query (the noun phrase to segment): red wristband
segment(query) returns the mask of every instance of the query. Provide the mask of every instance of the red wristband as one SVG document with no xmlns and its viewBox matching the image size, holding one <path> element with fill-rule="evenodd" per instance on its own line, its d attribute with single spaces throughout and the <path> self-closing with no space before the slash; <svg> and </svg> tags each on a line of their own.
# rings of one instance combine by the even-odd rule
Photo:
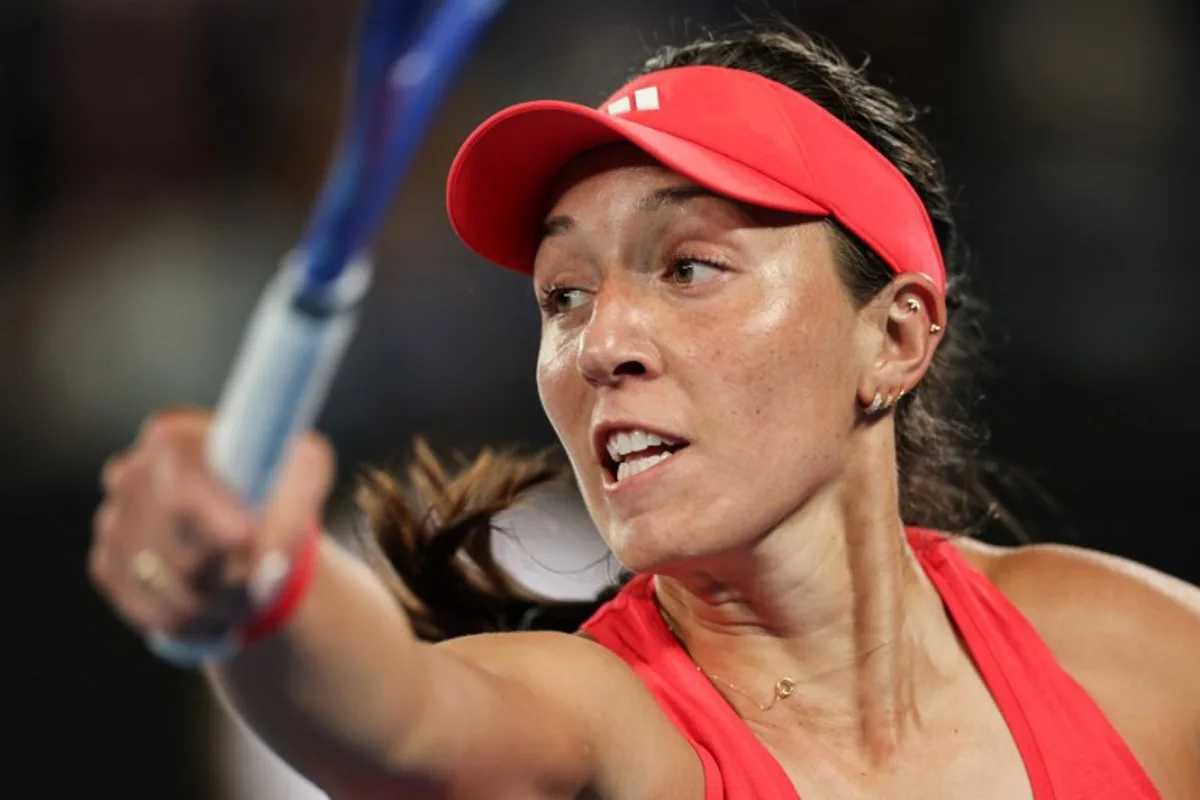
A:
<svg viewBox="0 0 1200 800">
<path fill-rule="evenodd" d="M 322 526 L 316 522 L 305 540 L 283 584 L 272 601 L 264 608 L 243 628 L 239 638 L 243 647 L 277 633 L 289 622 L 299 609 L 302 601 L 313 581 L 322 533 Z"/>
</svg>

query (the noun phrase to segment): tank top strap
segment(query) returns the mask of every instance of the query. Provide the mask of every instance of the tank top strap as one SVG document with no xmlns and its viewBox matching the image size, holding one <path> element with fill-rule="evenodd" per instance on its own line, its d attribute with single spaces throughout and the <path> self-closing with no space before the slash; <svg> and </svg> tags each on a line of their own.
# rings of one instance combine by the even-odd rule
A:
<svg viewBox="0 0 1200 800">
<path fill-rule="evenodd" d="M 1087 692 L 1064 669 L 1028 619 L 983 574 L 976 570 L 946 536 L 930 530 L 909 529 L 910 545 L 934 585 L 1005 720 L 1023 760 L 1037 800 L 1056 798 L 1107 800 L 1158 800 L 1160 796 L 1134 755 Z"/>
</svg>

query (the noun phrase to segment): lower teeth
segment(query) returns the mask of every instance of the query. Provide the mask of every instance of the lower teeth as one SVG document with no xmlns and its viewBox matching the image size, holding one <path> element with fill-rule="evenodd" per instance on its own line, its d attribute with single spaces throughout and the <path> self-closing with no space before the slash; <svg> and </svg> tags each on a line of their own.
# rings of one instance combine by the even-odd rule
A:
<svg viewBox="0 0 1200 800">
<path fill-rule="evenodd" d="M 618 482 L 644 471 L 656 465 L 669 457 L 673 453 L 667 452 L 646 457 L 638 458 L 631 461 L 621 462 L 618 466 L 616 475 Z"/>
</svg>

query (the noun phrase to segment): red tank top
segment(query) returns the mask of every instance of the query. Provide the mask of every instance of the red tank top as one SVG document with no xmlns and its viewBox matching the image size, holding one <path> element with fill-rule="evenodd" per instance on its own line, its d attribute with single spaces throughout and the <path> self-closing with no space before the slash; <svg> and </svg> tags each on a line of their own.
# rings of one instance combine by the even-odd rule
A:
<svg viewBox="0 0 1200 800">
<path fill-rule="evenodd" d="M 1161 798 L 1135 757 L 1083 688 L 1065 672 L 1025 617 L 941 535 L 911 528 L 909 542 L 946 607 L 1003 716 L 1021 754 L 1037 800 L 1157 800 Z M 693 663 L 663 622 L 654 599 L 654 583 L 650 575 L 637 576 L 585 624 L 583 629 L 633 668 L 679 731 L 689 740 L 701 760 L 705 776 L 705 800 L 797 800 L 798 795 L 782 767 Z"/>
</svg>

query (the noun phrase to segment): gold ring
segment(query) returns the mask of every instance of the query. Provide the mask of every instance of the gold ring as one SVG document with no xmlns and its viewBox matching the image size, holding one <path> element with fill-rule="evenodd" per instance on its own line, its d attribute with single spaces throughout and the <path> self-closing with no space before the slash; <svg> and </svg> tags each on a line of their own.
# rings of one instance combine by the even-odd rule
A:
<svg viewBox="0 0 1200 800">
<path fill-rule="evenodd" d="M 149 591 L 158 592 L 164 587 L 166 580 L 166 564 L 152 549 L 144 548 L 136 553 L 131 560 L 130 569 L 132 576 L 138 585 Z"/>
</svg>

